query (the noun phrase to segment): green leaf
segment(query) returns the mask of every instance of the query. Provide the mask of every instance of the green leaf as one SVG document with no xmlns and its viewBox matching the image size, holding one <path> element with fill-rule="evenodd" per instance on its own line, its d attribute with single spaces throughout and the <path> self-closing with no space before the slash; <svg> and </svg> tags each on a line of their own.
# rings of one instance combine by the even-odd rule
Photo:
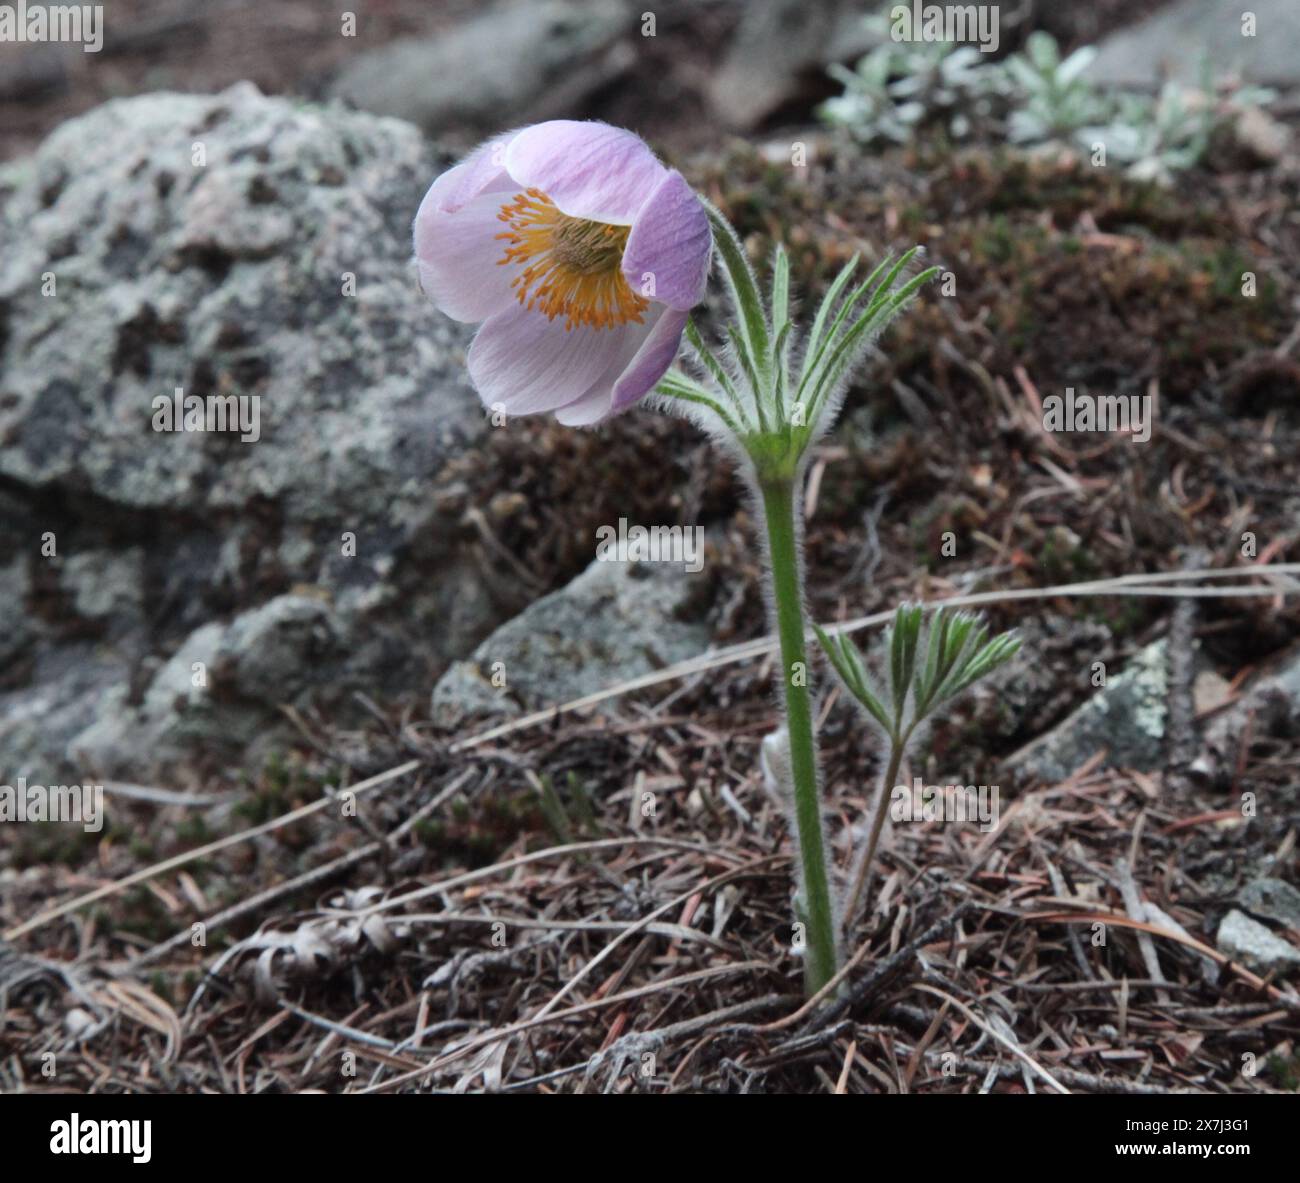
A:
<svg viewBox="0 0 1300 1183">
<path fill-rule="evenodd" d="M 691 395 L 711 398 L 712 392 L 696 381 L 689 375 L 678 369 L 670 369 L 659 381 L 658 386 L 665 388 L 662 392 L 674 397 L 681 395 Z"/>
<path fill-rule="evenodd" d="M 714 232 L 714 241 L 721 259 L 731 299 L 740 320 L 740 339 L 748 359 L 746 369 L 765 376 L 769 349 L 769 333 L 755 277 L 740 240 L 730 224 L 713 205 L 703 202 Z M 762 386 L 756 386 L 756 395 L 761 396 Z"/>
<path fill-rule="evenodd" d="M 915 662 L 921 615 L 921 607 L 906 604 L 898 606 L 891 635 L 891 668 L 892 690 L 896 719 L 900 721 L 915 669 Z"/>
<path fill-rule="evenodd" d="M 850 674 L 853 685 L 860 690 L 870 691 L 870 676 L 859 650 L 849 637 L 845 635 L 840 635 L 838 642 L 843 663 Z"/>
<path fill-rule="evenodd" d="M 711 392 L 680 371 L 673 370 L 667 373 L 656 385 L 656 393 L 665 397 L 704 406 L 717 415 L 733 434 L 738 436 L 742 434 L 740 426 L 724 407 L 718 404 L 713 397 Z"/>
<path fill-rule="evenodd" d="M 994 637 L 981 647 L 966 665 L 960 677 L 949 692 L 948 697 L 953 697 L 989 673 L 1010 661 L 1021 649 L 1021 639 L 1014 633 L 1004 633 Z"/>
<path fill-rule="evenodd" d="M 774 393 L 775 413 L 779 424 L 784 424 L 788 418 L 784 402 L 786 369 L 784 355 L 786 343 L 792 329 L 792 322 L 787 319 L 776 333 L 773 345 L 772 369 L 774 373 Z"/>
<path fill-rule="evenodd" d="M 846 664 L 837 639 L 833 639 L 815 622 L 812 627 L 824 652 L 840 676 L 854 693 L 856 693 L 854 685 L 856 679 L 850 667 Z"/>
<path fill-rule="evenodd" d="M 742 330 L 734 324 L 728 324 L 727 331 L 738 360 L 753 393 L 760 431 L 766 434 L 770 429 L 763 399 L 759 373 L 756 369 L 754 362 L 747 349 Z"/>
<path fill-rule="evenodd" d="M 814 380 L 814 390 L 810 422 L 815 422 L 823 402 L 853 360 L 858 346 L 868 334 L 882 330 L 910 299 L 917 289 L 938 274 L 939 268 L 933 267 L 913 278 L 893 295 L 878 300 L 874 297 L 867 309 L 851 327 L 840 334 L 829 359 L 821 367 Z"/>
<path fill-rule="evenodd" d="M 923 718 L 928 710 L 937 681 L 940 657 L 945 641 L 949 620 L 948 611 L 941 606 L 935 612 L 930 620 L 928 632 L 926 661 L 923 675 L 915 679 L 913 688 L 914 698 L 914 714 L 916 719 Z"/>
<path fill-rule="evenodd" d="M 976 626 L 976 618 L 969 613 L 958 612 L 952 619 L 947 635 L 945 648 L 940 661 L 941 670 L 940 684 L 954 669 L 958 668 L 967 641 Z"/>
<path fill-rule="evenodd" d="M 801 393 L 809 370 L 809 366 L 819 358 L 823 335 L 840 295 L 853 277 L 860 260 L 860 254 L 855 254 L 849 262 L 842 268 L 829 288 L 819 307 L 805 346 L 805 366 L 802 373 L 799 389 Z"/>
<path fill-rule="evenodd" d="M 890 629 L 890 680 L 893 697 L 897 700 L 898 691 L 902 683 L 902 643 L 900 630 L 895 626 Z"/>
<path fill-rule="evenodd" d="M 686 334 L 689 343 L 696 356 L 731 402 L 742 422 L 746 421 L 742 402 L 730 376 L 704 340 L 692 317 L 687 319 Z"/>
<path fill-rule="evenodd" d="M 893 285 L 899 275 L 922 248 L 914 246 L 903 254 L 884 278 L 878 284 L 872 295 L 872 304 L 885 297 L 892 291 Z"/>
<path fill-rule="evenodd" d="M 790 279 L 789 258 L 783 246 L 778 244 L 774 252 L 771 297 L 771 320 L 772 342 L 768 370 L 771 383 L 773 402 L 773 412 L 778 425 L 784 424 L 786 417 L 784 405 L 785 377 L 785 346 L 793 326 L 790 317 Z"/>
<path fill-rule="evenodd" d="M 893 260 L 887 255 L 859 286 L 846 297 L 824 334 L 819 336 L 816 347 L 809 346 L 810 360 L 806 360 L 799 387 L 799 396 L 801 400 L 805 390 L 810 384 L 815 390 L 822 385 L 819 376 L 824 356 L 834 347 L 841 326 L 855 312 L 857 305 Z"/>
<path fill-rule="evenodd" d="M 1022 643 L 1014 632 L 988 638 L 988 626 L 975 614 L 938 607 L 930 617 L 924 663 L 917 665 L 924 606 L 906 604 L 898 606 L 888 640 L 891 688 L 894 710 L 892 719 L 874 688 L 859 650 L 846 635 L 832 638 L 814 624 L 815 633 L 842 683 L 893 740 L 906 735 L 939 704 L 955 696 L 981 678 L 1013 658 Z M 903 714 L 909 687 L 913 697 L 912 719 L 904 726 Z"/>
<path fill-rule="evenodd" d="M 774 253 L 771 299 L 771 323 L 773 333 L 779 333 L 789 320 L 789 307 L 790 281 L 789 258 L 782 244 L 778 244 Z"/>
<path fill-rule="evenodd" d="M 846 689 L 881 726 L 891 738 L 895 733 L 895 728 L 880 700 L 869 685 L 869 678 L 860 654 L 848 637 L 840 636 L 837 640 L 831 638 L 815 623 L 813 627 L 823 649 Z"/>
<path fill-rule="evenodd" d="M 988 638 L 988 626 L 977 616 L 964 612 L 951 612 L 941 607 L 935 611 L 930 623 L 925 670 L 914 679 L 914 717 L 918 722 L 941 703 L 954 697 L 979 679 L 1008 661 L 1018 652 L 1021 642 L 1015 633 L 1007 633 Z"/>
</svg>

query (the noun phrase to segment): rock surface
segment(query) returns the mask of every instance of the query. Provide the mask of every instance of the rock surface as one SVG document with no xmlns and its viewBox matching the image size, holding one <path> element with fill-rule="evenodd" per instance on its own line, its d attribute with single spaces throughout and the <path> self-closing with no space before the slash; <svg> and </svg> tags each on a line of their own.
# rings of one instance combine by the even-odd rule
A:
<svg viewBox="0 0 1300 1183">
<path fill-rule="evenodd" d="M 1262 878 L 1249 883 L 1238 893 L 1237 902 L 1241 908 L 1253 914 L 1300 931 L 1300 890 L 1286 882 L 1275 878 Z"/>
<path fill-rule="evenodd" d="M 433 135 L 464 128 L 494 133 L 514 124 L 538 122 L 573 109 L 585 97 L 614 79 L 627 68 L 635 52 L 628 40 L 638 33 L 642 13 L 617 0 L 515 0 L 490 6 L 438 37 L 405 39 L 361 54 L 337 76 L 329 93 L 367 111 L 411 121 Z"/>
<path fill-rule="evenodd" d="M 1261 974 L 1276 972 L 1286 974 L 1300 967 L 1300 949 L 1275 935 L 1265 926 L 1235 909 L 1228 912 L 1221 921 L 1217 936 L 1217 945 L 1222 952 Z"/>
<path fill-rule="evenodd" d="M 463 366 L 469 330 L 438 315 L 420 294 L 410 261 L 410 218 L 432 176 L 444 165 L 409 124 L 267 97 L 243 83 L 218 96 L 157 94 L 112 102 L 58 128 L 34 156 L 0 169 L 0 553 L 13 557 L 1 568 L 0 773 L 51 779 L 57 771 L 144 778 L 178 763 L 196 744 L 239 747 L 280 716 L 276 707 L 324 692 L 345 700 L 352 685 L 420 688 L 510 613 L 486 595 L 484 574 L 463 547 L 461 524 L 438 510 L 447 463 L 477 447 L 487 429 Z M 231 431 L 156 431 L 154 400 L 178 389 L 197 396 L 256 396 L 261 416 L 255 443 Z M 189 682 L 195 660 L 210 664 L 206 699 Z"/>
<path fill-rule="evenodd" d="M 564 588 L 540 599 L 485 640 L 468 660 L 454 664 L 433 689 L 432 708 L 436 720 L 453 725 L 472 714 L 514 714 L 568 701 L 702 653 L 708 647 L 709 631 L 705 625 L 678 618 L 691 590 L 692 575 L 676 564 L 597 561 Z"/>
<path fill-rule="evenodd" d="M 1300 730 L 1300 644 L 1295 644 L 1265 662 L 1241 687 L 1229 706 L 1213 715 L 1205 722 L 1203 730 L 1204 743 L 1201 762 L 1209 779 L 1221 783 L 1228 781 L 1237 765 L 1243 735 L 1288 737 Z"/>
<path fill-rule="evenodd" d="M 876 36 L 865 26 L 863 18 L 868 6 L 843 0 L 769 0 L 765 3 L 744 5 L 742 20 L 711 87 L 710 100 L 719 117 L 730 127 L 754 129 L 787 105 L 798 101 L 809 88 L 824 88 L 826 66 L 833 62 L 849 62 L 870 49 Z"/>
<path fill-rule="evenodd" d="M 1147 771 L 1161 765 L 1163 757 L 1167 685 L 1166 644 L 1162 639 L 1134 655 L 1121 673 L 1110 677 L 1107 684 L 1060 724 L 1007 759 L 1006 768 L 1015 775 L 1028 779 L 1052 781 L 1064 779 L 1100 750 L 1106 749 L 1106 765 Z"/>
<path fill-rule="evenodd" d="M 1199 83 L 1202 57 L 1208 57 L 1212 74 L 1237 74 L 1254 83 L 1287 86 L 1300 82 L 1300 58 L 1295 49 L 1300 40 L 1300 7 L 1291 0 L 1255 0 L 1245 5 L 1226 0 L 1179 0 L 1130 27 L 1119 30 L 1103 40 L 1088 76 L 1100 85 L 1153 89 L 1163 75 L 1191 85 Z M 1243 36 L 1243 18 L 1248 11 L 1256 18 L 1255 36 Z"/>
<path fill-rule="evenodd" d="M 1016 626 L 1022 642 L 1020 656 L 973 686 L 959 701 L 959 712 L 970 717 L 969 727 L 982 753 L 990 737 L 1002 741 L 1040 735 L 1066 716 L 1078 699 L 1080 680 L 1086 683 L 1093 661 L 1112 661 L 1115 641 L 1108 627 L 1095 621 L 1082 620 L 1045 610 L 1040 615 L 1028 616 Z M 1062 680 L 1058 672 L 1062 668 L 1077 671 L 1077 680 Z"/>
</svg>

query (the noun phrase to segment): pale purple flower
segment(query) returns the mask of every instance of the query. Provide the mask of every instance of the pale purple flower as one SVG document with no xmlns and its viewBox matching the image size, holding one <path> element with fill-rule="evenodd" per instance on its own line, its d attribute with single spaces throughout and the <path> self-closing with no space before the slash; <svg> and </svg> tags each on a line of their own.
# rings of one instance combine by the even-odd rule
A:
<svg viewBox="0 0 1300 1183">
<path fill-rule="evenodd" d="M 483 144 L 432 184 L 416 216 L 414 234 L 421 286 L 442 311 L 458 321 L 483 322 L 469 351 L 469 374 L 485 405 L 516 415 L 552 412 L 561 423 L 584 426 L 623 412 L 652 390 L 676 357 L 690 308 L 702 299 L 713 245 L 707 217 L 699 200 L 678 172 L 665 168 L 636 135 L 600 122 L 551 121 L 509 132 Z"/>
</svg>

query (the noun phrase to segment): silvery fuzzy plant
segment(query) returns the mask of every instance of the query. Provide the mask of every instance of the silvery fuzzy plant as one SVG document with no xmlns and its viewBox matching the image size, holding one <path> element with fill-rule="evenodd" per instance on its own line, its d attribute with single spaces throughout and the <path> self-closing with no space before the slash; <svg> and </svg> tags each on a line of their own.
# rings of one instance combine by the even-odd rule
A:
<svg viewBox="0 0 1300 1183">
<path fill-rule="evenodd" d="M 991 120 L 1008 88 L 1002 70 L 989 67 L 984 53 L 974 46 L 940 42 L 894 41 L 890 35 L 890 19 L 882 12 L 862 21 L 879 42 L 850 69 L 833 63 L 827 73 L 845 86 L 843 94 L 827 100 L 818 108 L 818 115 L 828 124 L 846 129 L 853 138 L 866 145 L 879 141 L 909 143 L 920 125 L 932 120 L 941 121 L 954 140 L 962 140 Z"/>
<path fill-rule="evenodd" d="M 919 247 L 881 263 L 860 283 L 857 256 L 836 275 L 802 340 L 791 316 L 789 261 L 779 245 L 772 257 L 770 296 L 765 306 L 742 246 L 726 219 L 710 207 L 710 219 L 734 318 L 726 330 L 730 350 L 720 359 L 692 323 L 685 330 L 700 381 L 674 369 L 658 384 L 659 395 L 702 411 L 698 419 L 737 453 L 766 525 L 770 609 L 779 645 L 785 725 L 765 746 L 765 771 L 788 800 L 796 831 L 800 865 L 795 917 L 806 934 L 805 983 L 811 995 L 827 984 L 841 965 L 841 937 L 851 924 L 866 884 L 893 783 L 908 745 L 927 716 L 1015 654 L 1019 644 L 1010 634 L 992 637 L 973 615 L 937 610 L 921 644 L 922 608 L 900 607 L 891 632 L 889 692 L 885 701 L 876 693 L 861 654 L 846 637 L 834 638 L 815 630 L 844 686 L 887 737 L 889 755 L 871 830 L 854 858 L 848 894 L 833 892 L 823 823 L 804 610 L 800 497 L 810 447 L 834 425 L 846 385 L 871 343 L 938 269 L 907 275 Z"/>
<path fill-rule="evenodd" d="M 888 36 L 889 21 L 882 17 L 866 22 L 875 27 L 880 43 L 851 70 L 833 65 L 828 72 L 845 86 L 844 93 L 823 103 L 817 110 L 823 121 L 846 130 L 859 143 L 911 142 L 921 126 L 942 121 L 952 139 L 963 139 L 974 131 L 1002 135 L 1015 145 L 1071 144 L 1089 154 L 1101 143 L 1132 180 L 1170 183 L 1173 172 L 1194 167 L 1204 161 L 1216 130 L 1229 127 L 1242 112 L 1272 102 L 1277 94 L 1263 87 L 1233 87 L 1227 79 L 1213 79 L 1208 58 L 1202 57 L 1198 88 L 1167 81 L 1158 96 L 1104 92 L 1087 77 L 1098 50 L 1087 45 L 1063 56 L 1055 38 L 1040 30 L 1029 35 L 1024 50 L 999 62 L 989 61 L 976 47 L 939 42 L 893 42 Z"/>
<path fill-rule="evenodd" d="M 661 406 L 692 415 L 737 455 L 766 521 L 770 602 L 779 643 L 786 719 L 777 756 L 797 833 L 801 872 L 796 911 L 807 932 L 806 985 L 817 992 L 838 972 L 838 924 L 823 833 L 806 638 L 798 504 L 809 448 L 832 424 L 851 373 L 874 338 L 936 270 L 907 277 L 915 250 L 883 263 L 860 283 L 856 257 L 834 279 L 805 337 L 796 334 L 791 315 L 789 262 L 781 247 L 774 253 L 770 299 L 765 305 L 740 241 L 727 221 L 631 132 L 601 123 L 554 120 L 499 134 L 434 180 L 415 215 L 414 246 L 421 287 L 438 308 L 456 320 L 480 324 L 466 362 L 479 397 L 494 415 L 550 414 L 567 427 L 594 426 L 629 411 L 653 392 Z M 975 626 L 964 617 L 936 626 L 934 658 L 916 701 L 918 719 L 1003 657 L 1003 649 L 967 648 Z M 689 317 L 704 295 L 716 253 L 734 314 L 725 361 L 714 355 Z M 685 336 L 698 368 L 698 377 L 671 368 Z M 845 682 L 877 721 L 865 677 Z M 892 736 L 899 756 L 913 730 L 897 720 Z M 860 666 L 841 642 L 837 658 L 856 674 Z M 908 680 L 892 682 L 897 694 L 916 687 L 911 659 Z"/>
</svg>

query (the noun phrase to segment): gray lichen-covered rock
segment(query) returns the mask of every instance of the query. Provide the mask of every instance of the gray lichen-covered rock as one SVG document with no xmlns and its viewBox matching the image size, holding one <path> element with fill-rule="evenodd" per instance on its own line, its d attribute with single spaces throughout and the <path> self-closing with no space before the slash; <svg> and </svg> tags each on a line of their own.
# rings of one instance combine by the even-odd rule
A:
<svg viewBox="0 0 1300 1183">
<path fill-rule="evenodd" d="M 497 630 L 477 648 L 470 659 L 453 665 L 433 689 L 433 717 L 450 725 L 472 714 L 514 714 L 568 701 L 705 652 L 710 641 L 707 626 L 678 617 L 690 593 L 692 575 L 676 564 L 597 561 L 567 586 L 543 598 Z"/>
<path fill-rule="evenodd" d="M 11 670 L 32 642 L 32 627 L 21 611 L 29 593 L 29 579 L 26 560 L 20 555 L 0 564 L 0 605 L 10 608 L 5 623 L 0 629 L 0 669 L 7 680 Z"/>
<path fill-rule="evenodd" d="M 1228 912 L 1221 921 L 1217 936 L 1219 950 L 1259 973 L 1289 973 L 1300 967 L 1300 949 L 1272 933 L 1268 928 L 1235 909 Z"/>
<path fill-rule="evenodd" d="M 1300 890 L 1285 881 L 1274 878 L 1262 878 L 1246 884 L 1237 895 L 1237 902 L 1241 908 L 1253 914 L 1300 931 Z"/>
<path fill-rule="evenodd" d="M 130 703 L 121 687 L 110 694 L 95 723 L 71 740 L 68 751 L 77 763 L 106 776 L 128 777 L 138 762 L 138 752 L 149 751 L 153 768 L 175 775 L 184 771 L 198 752 L 233 757 L 256 743 L 267 729 L 267 707 L 274 704 L 296 704 L 312 691 L 317 670 L 330 669 L 338 660 L 345 641 L 341 625 L 326 603 L 311 597 L 286 594 L 243 614 L 227 625 L 213 623 L 197 629 L 156 673 L 138 705 Z"/>
<path fill-rule="evenodd" d="M 211 725 L 173 735 L 219 735 L 227 712 L 241 735 L 251 718 L 275 723 L 278 703 L 315 689 L 344 701 L 357 683 L 400 691 L 423 687 L 509 613 L 492 602 L 489 577 L 465 548 L 462 523 L 441 510 L 450 461 L 481 445 L 487 428 L 463 367 L 469 330 L 436 314 L 419 291 L 410 257 L 410 220 L 430 179 L 446 164 L 409 124 L 268 97 L 243 83 L 218 96 L 155 94 L 115 101 L 60 126 L 34 155 L 0 171 L 0 554 L 0 610 L 9 624 L 0 689 L 0 772 L 51 777 L 78 735 L 143 738 L 172 687 L 162 670 L 211 625 L 237 667 L 238 707 L 227 710 L 220 677 L 214 682 Z M 160 430 L 159 406 L 179 388 L 188 396 L 241 399 L 246 416 L 257 408 L 257 431 Z M 150 776 L 154 755 L 144 742 L 110 760 L 118 775 Z M 82 753 L 110 751 L 83 740 Z M 257 611 L 274 604 L 272 624 Z"/>
<path fill-rule="evenodd" d="M 102 621 L 111 629 L 126 629 L 140 625 L 144 598 L 144 552 L 139 546 L 119 550 L 89 550 L 69 555 L 62 565 L 60 573 L 62 585 L 71 598 L 73 611 L 86 621 Z"/>
<path fill-rule="evenodd" d="M 1107 765 L 1150 771 L 1162 762 L 1167 704 L 1166 642 L 1161 640 L 1135 654 L 1120 674 L 1109 677 L 1106 687 L 1096 690 L 1090 699 L 1054 728 L 1007 759 L 1006 770 L 1022 778 L 1049 781 L 1063 780 L 1099 751 L 1105 749 Z"/>
<path fill-rule="evenodd" d="M 439 449 L 474 438 L 483 426 L 458 369 L 465 335 L 418 300 L 408 266 L 410 218 L 436 167 L 414 130 L 399 123 L 268 99 L 246 84 L 215 98 L 164 94 L 114 102 L 56 129 L 33 161 L 10 173 L 4 216 L 7 246 L 0 268 L 0 300 L 7 332 L 0 420 L 0 474 L 35 490 L 70 486 L 126 508 L 214 515 L 277 499 L 288 518 L 346 526 L 350 517 L 395 523 L 421 507 L 416 491 L 397 482 L 427 476 Z M 154 399 L 178 388 L 189 394 L 260 395 L 260 439 L 244 444 L 237 434 L 153 431 Z"/>
<path fill-rule="evenodd" d="M 113 684 L 95 704 L 94 720 L 70 738 L 65 753 L 76 766 L 104 777 L 130 777 L 142 764 L 141 753 L 148 753 L 150 773 L 171 777 L 201 752 L 223 755 L 252 739 L 245 706 L 236 719 L 234 711 L 218 711 L 211 696 L 209 671 L 214 664 L 226 627 L 213 622 L 196 630 L 157 671 L 139 702 L 134 702 L 128 684 Z M 254 710 L 253 728 L 261 722 L 264 711 Z"/>
<path fill-rule="evenodd" d="M 626 69 L 635 55 L 627 40 L 638 34 L 642 14 L 617 0 L 513 0 L 488 6 L 436 37 L 405 39 L 361 54 L 343 69 L 331 86 L 331 94 L 366 111 L 406 119 L 435 134 L 468 127 L 484 132 L 561 115 Z"/>
</svg>

